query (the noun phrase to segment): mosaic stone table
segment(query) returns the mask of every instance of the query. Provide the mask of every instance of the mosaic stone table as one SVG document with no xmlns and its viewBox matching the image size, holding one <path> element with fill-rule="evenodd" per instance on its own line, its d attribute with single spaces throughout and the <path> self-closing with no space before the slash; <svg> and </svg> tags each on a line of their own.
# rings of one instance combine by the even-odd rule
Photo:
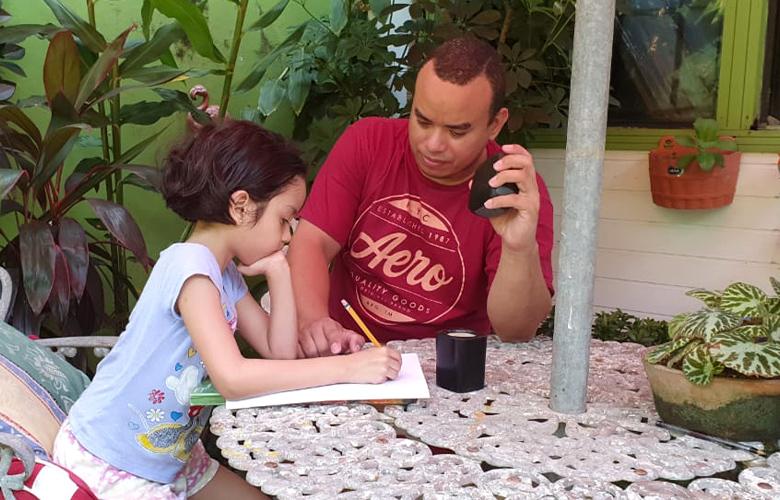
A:
<svg viewBox="0 0 780 500">
<path fill-rule="evenodd" d="M 504 344 L 491 338 L 488 347 L 485 390 L 458 395 L 435 386 L 435 340 L 392 342 L 401 352 L 417 352 L 431 389 L 431 399 L 404 407 L 387 406 L 381 412 L 369 405 L 307 405 L 227 411 L 224 406 L 216 407 L 209 422 L 223 455 L 235 469 L 246 471 L 246 480 L 277 498 L 370 498 L 374 499 L 459 498 L 467 499 L 672 498 L 724 498 L 745 499 L 780 498 L 780 452 L 767 458 L 686 436 L 675 436 L 655 425 L 657 418 L 640 360 L 646 348 L 636 344 L 592 341 L 587 412 L 579 415 L 558 414 L 549 409 L 549 388 L 552 342 L 541 338 L 525 344 Z"/>
</svg>

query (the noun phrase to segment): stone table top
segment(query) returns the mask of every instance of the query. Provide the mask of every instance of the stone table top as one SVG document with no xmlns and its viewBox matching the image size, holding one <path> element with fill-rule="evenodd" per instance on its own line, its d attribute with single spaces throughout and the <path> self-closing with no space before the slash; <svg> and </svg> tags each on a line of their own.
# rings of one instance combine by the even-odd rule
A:
<svg viewBox="0 0 780 500">
<path fill-rule="evenodd" d="M 491 337 L 488 344 L 485 389 L 459 395 L 435 385 L 435 340 L 431 339 L 389 343 L 403 352 L 417 352 L 429 385 L 432 398 L 405 406 L 385 406 L 381 412 L 371 405 L 303 405 L 246 409 L 232 412 L 222 406 L 215 408 L 210 421 L 219 448 L 232 467 L 247 472 L 246 480 L 277 498 L 467 498 L 471 499 L 520 498 L 568 499 L 573 498 L 724 498 L 745 499 L 780 498 L 780 452 L 767 458 L 688 436 L 677 436 L 654 424 L 658 419 L 641 362 L 646 348 L 639 344 L 591 341 L 587 412 L 578 415 L 560 414 L 549 409 L 549 385 L 553 343 L 544 337 L 525 344 L 508 344 Z"/>
</svg>

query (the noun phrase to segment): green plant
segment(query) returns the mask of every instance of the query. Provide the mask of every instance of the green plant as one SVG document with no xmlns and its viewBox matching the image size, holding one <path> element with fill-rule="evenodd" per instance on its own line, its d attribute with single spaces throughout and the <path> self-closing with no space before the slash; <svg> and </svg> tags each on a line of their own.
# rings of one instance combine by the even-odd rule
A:
<svg viewBox="0 0 780 500">
<path fill-rule="evenodd" d="M 709 172 L 716 166 L 724 167 L 724 156 L 723 151 L 735 151 L 737 146 L 734 140 L 719 136 L 718 131 L 719 127 L 716 120 L 707 118 L 697 118 L 694 123 L 694 137 L 687 136 L 677 137 L 677 142 L 684 146 L 694 148 L 696 152 L 680 156 L 676 166 L 681 170 L 681 175 L 694 160 L 700 165 L 701 170 Z"/>
<path fill-rule="evenodd" d="M 770 277 L 775 296 L 768 295 L 756 286 L 740 282 L 732 283 L 722 293 L 700 289 L 691 290 L 686 294 L 702 301 L 706 307 L 694 312 L 677 315 L 669 322 L 669 335 L 671 340 L 652 349 L 647 356 L 647 362 L 654 364 L 665 363 L 668 367 L 681 369 L 689 381 L 704 386 L 720 373 L 751 378 L 780 378 L 780 293 L 780 282 Z"/>
<path fill-rule="evenodd" d="M 389 1 L 330 0 L 329 15 L 320 17 L 311 12 L 303 0 L 282 0 L 264 14 L 250 29 L 263 29 L 271 25 L 291 3 L 302 8 L 309 18 L 299 25 L 293 27 L 290 35 L 263 58 L 237 88 L 243 91 L 256 87 L 274 62 L 282 68 L 278 77 L 268 79 L 261 85 L 258 106 L 259 113 L 265 117 L 277 110 L 282 103 L 288 104 L 296 115 L 293 138 L 300 142 L 306 161 L 319 166 L 338 137 L 348 125 L 365 116 L 390 116 L 398 112 L 399 104 L 389 85 L 399 70 L 395 55 L 390 49 L 391 45 L 404 45 L 411 37 L 392 34 L 391 14 L 401 6 L 391 6 Z"/>
<path fill-rule="evenodd" d="M 190 72 L 175 67 L 169 46 L 185 36 L 205 38 L 203 34 L 193 30 L 193 14 L 186 0 L 153 0 L 159 11 L 184 17 L 188 25 L 176 21 L 163 25 L 152 35 L 148 27 L 153 10 L 144 4 L 144 41 L 129 41 L 133 25 L 109 43 L 96 28 L 94 0 L 87 0 L 88 22 L 56 0 L 43 0 L 63 27 L 28 25 L 0 28 L 0 44 L 16 43 L 33 34 L 51 37 L 43 69 L 45 103 L 50 113 L 47 129 L 41 131 L 28 115 L 23 103 L 0 105 L 0 158 L 5 160 L 0 171 L 0 193 L 4 199 L 2 217 L 13 217 L 14 229 L 3 233 L 6 242 L 0 251 L 0 261 L 14 276 L 16 293 L 10 322 L 28 334 L 52 333 L 89 334 L 100 328 L 105 320 L 112 320 L 111 331 L 115 331 L 125 323 L 128 312 L 128 293 L 138 294 L 128 274 L 126 248 L 143 267 L 151 265 L 141 231 L 123 204 L 125 184 L 155 189 L 160 174 L 156 168 L 131 163 L 159 137 L 159 130 L 129 147 L 122 145 L 122 127 L 128 124 L 149 125 L 177 111 L 186 111 L 203 120 L 208 118 L 194 107 L 185 93 L 159 86 L 187 78 Z M 83 159 L 74 167 L 65 163 L 78 141 L 100 146 L 102 155 Z M 120 93 L 152 89 L 161 100 L 121 104 Z M 71 209 L 85 199 L 97 217 L 79 222 L 70 216 Z M 104 282 L 113 293 L 113 313 L 109 315 L 103 295 Z M 102 189 L 105 197 L 85 198 L 89 191 Z M 88 135 L 93 128 L 101 133 L 98 142 Z"/>
<path fill-rule="evenodd" d="M 244 91 L 259 85 L 269 69 L 280 63 L 282 72 L 262 83 L 258 107 L 259 115 L 268 116 L 286 101 L 296 115 L 293 137 L 302 144 L 306 158 L 316 166 L 323 160 L 340 134 L 351 123 L 365 116 L 392 116 L 407 114 L 410 102 L 401 109 L 398 96 L 412 94 L 417 69 L 433 48 L 447 38 L 468 33 L 483 39 L 495 46 L 503 59 L 507 74 L 507 105 L 511 112 L 506 133 L 524 135 L 539 127 L 561 128 L 567 117 L 575 0 L 416 0 L 409 5 L 410 19 L 399 26 L 393 22 L 393 13 L 407 6 L 386 0 L 330 0 L 329 15 L 321 18 L 310 12 L 304 0 L 281 0 L 264 14 L 252 29 L 263 29 L 273 23 L 289 4 L 296 4 L 309 15 L 309 19 L 291 30 L 287 38 L 264 56 L 236 89 Z"/>
<path fill-rule="evenodd" d="M 596 313 L 592 327 L 592 337 L 606 341 L 633 342 L 648 346 L 657 345 L 667 340 L 667 322 L 650 318 L 640 318 L 618 309 L 612 311 L 601 311 Z"/>
<path fill-rule="evenodd" d="M 649 318 L 640 318 L 619 309 L 611 311 L 601 311 L 596 313 L 591 328 L 593 338 L 605 341 L 630 342 L 638 343 L 647 346 L 653 346 L 664 342 L 668 339 L 666 322 Z M 553 307 L 549 315 L 541 324 L 537 330 L 537 334 L 552 337 L 554 332 L 554 323 L 555 307 Z"/>
<path fill-rule="evenodd" d="M 412 3 L 410 10 L 411 19 L 399 28 L 399 32 L 410 34 L 414 38 L 405 55 L 404 62 L 407 67 L 416 68 L 436 45 L 453 36 L 469 33 L 494 45 L 502 57 L 506 71 L 506 104 L 511 113 L 507 126 L 508 132 L 525 134 L 539 127 L 557 128 L 564 125 L 567 117 L 575 6 L 575 0 L 419 0 Z M 405 88 L 412 92 L 415 72 L 408 72 L 402 80 Z"/>
</svg>

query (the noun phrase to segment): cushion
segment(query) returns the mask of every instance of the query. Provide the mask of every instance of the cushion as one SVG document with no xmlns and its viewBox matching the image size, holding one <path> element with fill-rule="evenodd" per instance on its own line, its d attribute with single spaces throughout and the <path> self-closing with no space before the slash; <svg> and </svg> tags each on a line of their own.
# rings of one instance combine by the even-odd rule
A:
<svg viewBox="0 0 780 500">
<path fill-rule="evenodd" d="M 6 323 L 0 321 L 0 431 L 22 436 L 39 456 L 46 457 L 51 453 L 54 438 L 61 424 L 70 408 L 89 383 L 87 376 L 47 348 L 36 345 L 33 341 Z"/>
<path fill-rule="evenodd" d="M 24 488 L 13 492 L 17 500 L 32 500 L 36 499 L 49 500 L 98 500 L 84 482 L 74 474 L 60 466 L 48 461 L 36 458 L 32 473 L 24 483 Z M 24 464 L 14 457 L 7 472 L 8 476 L 24 473 Z"/>
</svg>

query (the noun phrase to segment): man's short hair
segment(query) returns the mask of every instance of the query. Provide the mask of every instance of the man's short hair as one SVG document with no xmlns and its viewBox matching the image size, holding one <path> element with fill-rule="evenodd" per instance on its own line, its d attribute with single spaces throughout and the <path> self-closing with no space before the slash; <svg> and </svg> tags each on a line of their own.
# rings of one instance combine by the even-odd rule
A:
<svg viewBox="0 0 780 500">
<path fill-rule="evenodd" d="M 494 116 L 503 105 L 505 94 L 505 73 L 499 54 L 491 45 L 473 36 L 466 36 L 453 38 L 439 45 L 428 58 L 427 62 L 432 62 L 435 74 L 442 80 L 458 85 L 465 85 L 481 75 L 485 76 L 489 82 L 493 93 L 490 110 L 490 118 Z"/>
</svg>

